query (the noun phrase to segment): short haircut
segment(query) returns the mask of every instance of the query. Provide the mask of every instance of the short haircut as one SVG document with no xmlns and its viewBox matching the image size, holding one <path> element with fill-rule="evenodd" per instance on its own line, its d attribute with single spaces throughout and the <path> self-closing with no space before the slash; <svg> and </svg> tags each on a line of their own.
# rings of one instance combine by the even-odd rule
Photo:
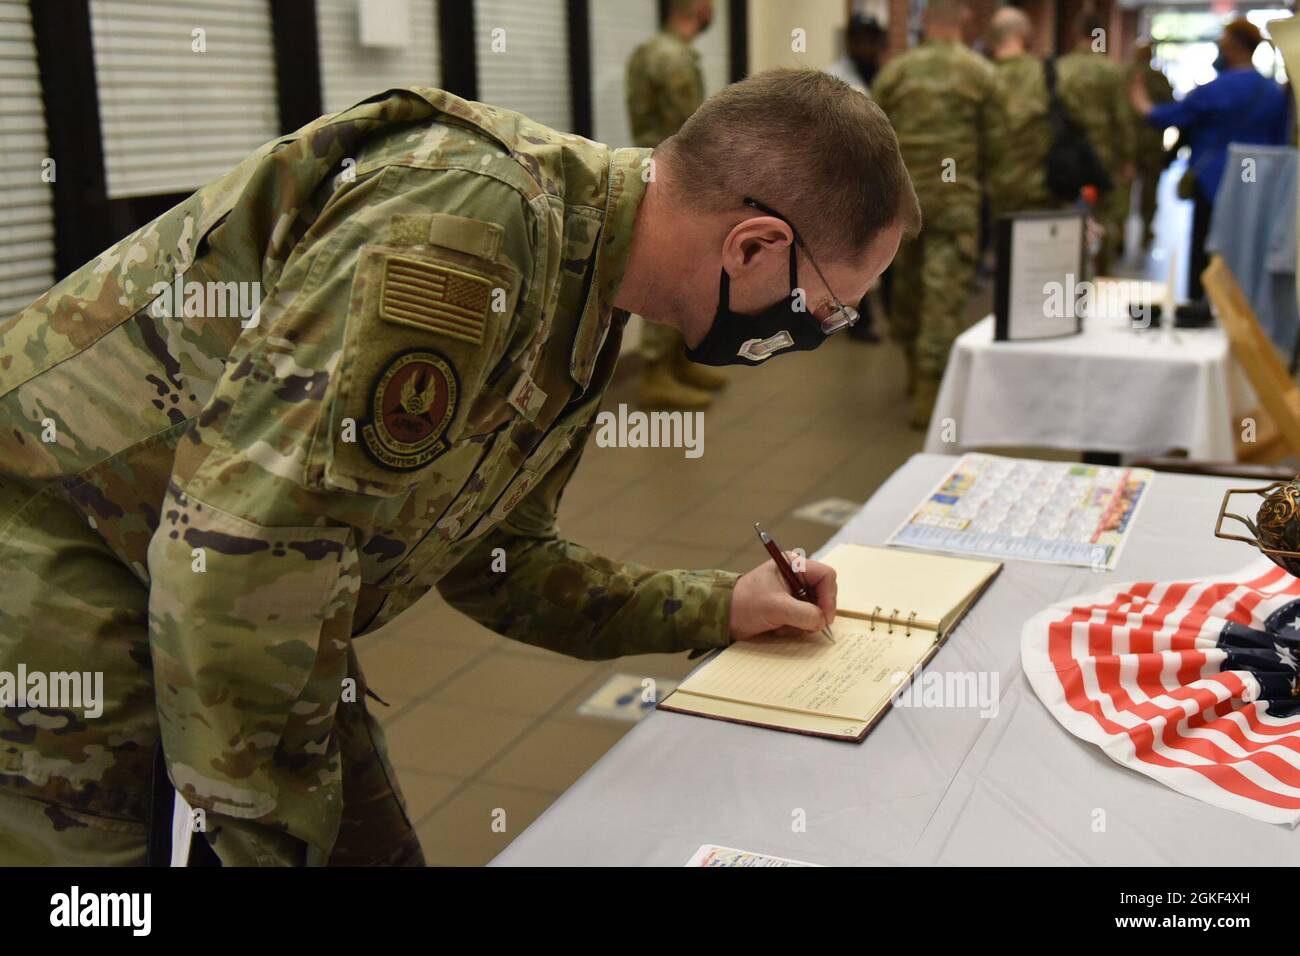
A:
<svg viewBox="0 0 1300 956">
<path fill-rule="evenodd" d="M 866 95 L 833 76 L 816 70 L 782 68 L 759 72 L 712 95 L 659 150 L 671 171 L 668 193 L 677 205 L 712 212 L 743 209 L 743 198 L 753 198 L 786 216 L 813 250 L 833 260 L 859 256 L 881 231 L 900 222 L 907 237 L 920 231 L 921 211 L 892 126 L 883 111 Z"/>
<path fill-rule="evenodd" d="M 1012 37 L 1022 37 L 1028 44 L 1032 31 L 1030 18 L 1021 10 L 1015 7 L 1005 6 L 998 9 L 991 19 L 989 29 L 989 39 L 991 48 L 995 49 Z"/>
<path fill-rule="evenodd" d="M 1248 53 L 1253 53 L 1263 40 L 1261 32 L 1258 27 L 1245 18 L 1238 18 L 1224 26 L 1224 35 L 1229 38 Z"/>
</svg>

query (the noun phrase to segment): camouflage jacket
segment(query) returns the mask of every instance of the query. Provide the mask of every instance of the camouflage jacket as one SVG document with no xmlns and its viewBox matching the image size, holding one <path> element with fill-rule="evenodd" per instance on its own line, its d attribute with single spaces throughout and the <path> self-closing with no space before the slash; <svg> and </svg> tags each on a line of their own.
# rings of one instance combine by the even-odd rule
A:
<svg viewBox="0 0 1300 956">
<path fill-rule="evenodd" d="M 109 249 L 0 327 L 0 669 L 103 671 L 106 702 L 97 720 L 68 709 L 8 705 L 0 714 L 0 784 L 79 812 L 139 821 L 146 817 L 153 752 L 160 730 L 171 779 L 190 804 L 262 832 L 288 833 L 326 855 L 337 834 L 342 791 L 333 724 L 355 636 L 379 627 L 437 584 L 454 606 L 506 636 L 588 659 L 726 644 L 732 573 L 660 571 L 607 560 L 559 536 L 554 516 L 617 360 L 624 313 L 614 312 L 649 150 L 608 148 L 433 89 L 392 90 L 266 145 L 231 172 Z M 260 308 L 249 317 L 228 306 L 234 290 L 260 288 Z"/>
<path fill-rule="evenodd" d="M 1076 50 L 1057 59 L 1058 89 L 1062 102 L 1070 116 L 1083 130 L 1099 159 L 1114 177 L 1128 164 L 1134 162 L 1134 129 L 1131 106 L 1128 98 L 1124 71 L 1103 54 Z"/>
<path fill-rule="evenodd" d="M 704 82 L 697 51 L 684 39 L 672 31 L 664 31 L 637 47 L 629 60 L 626 73 L 626 93 L 630 124 L 634 143 L 641 147 L 654 147 L 677 132 L 704 100 Z"/>
<path fill-rule="evenodd" d="M 1002 161 L 991 180 L 989 190 L 991 206 L 994 214 L 1049 209 L 1062 205 L 1046 185 L 1046 160 L 1051 144 L 1051 131 L 1048 96 L 1043 63 L 1039 58 L 1025 53 L 999 60 L 995 65 L 1004 118 L 1004 133 L 1007 143 L 1015 145 L 1002 151 Z"/>
<path fill-rule="evenodd" d="M 981 57 L 959 43 L 929 40 L 886 63 L 873 84 L 872 95 L 890 119 L 898 136 L 900 148 L 920 202 L 926 230 L 972 233 L 978 229 L 981 199 L 992 172 L 1000 162 L 1003 142 L 1002 115 L 993 68 Z"/>
</svg>

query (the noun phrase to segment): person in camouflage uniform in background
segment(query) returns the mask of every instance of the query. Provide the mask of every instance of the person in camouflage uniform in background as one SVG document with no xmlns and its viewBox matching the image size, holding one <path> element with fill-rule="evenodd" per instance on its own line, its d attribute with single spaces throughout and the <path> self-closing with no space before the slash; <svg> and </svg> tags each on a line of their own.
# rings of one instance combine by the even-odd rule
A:
<svg viewBox="0 0 1300 956">
<path fill-rule="evenodd" d="M 655 147 L 678 131 L 705 99 L 705 85 L 698 54 L 690 42 L 710 25 L 713 14 L 711 0 L 670 0 L 665 28 L 657 35 L 638 46 L 629 59 L 626 71 L 626 99 L 633 142 L 640 147 Z M 705 408 L 712 402 L 712 393 L 726 385 L 725 373 L 687 361 L 682 335 L 667 325 L 642 323 L 639 350 L 644 366 L 640 397 L 643 405 L 689 409 Z"/>
<path fill-rule="evenodd" d="M 834 573 L 809 561 L 817 606 L 795 600 L 768 561 L 753 572 L 663 571 L 606 559 L 560 536 L 554 520 L 559 500 L 584 448 L 619 354 L 624 294 L 649 314 L 647 275 L 682 269 L 654 238 L 634 253 L 633 228 L 710 238 L 723 220 L 746 232 L 789 233 L 785 224 L 742 207 L 712 215 L 672 204 L 672 172 L 652 178 L 650 149 L 611 149 L 436 89 L 393 89 L 264 146 L 242 164 L 101 254 L 0 327 L 0 673 L 102 672 L 105 695 L 98 717 L 56 701 L 0 699 L 0 864 L 142 864 L 158 744 L 177 794 L 204 816 L 206 841 L 224 864 L 419 864 L 422 859 L 351 642 L 392 620 L 435 585 L 456 609 L 511 638 L 587 659 L 715 647 L 775 629 L 815 630 L 834 615 Z M 803 73 L 747 79 L 762 109 Z M 804 190 L 835 193 L 834 173 L 812 172 Z M 768 286 L 787 273 L 783 248 L 769 258 Z M 259 289 L 256 312 L 233 304 L 237 289 Z M 839 294 L 859 294 L 874 276 L 854 273 Z M 891 137 L 872 162 L 900 166 Z M 681 303 L 708 298 L 687 282 Z M 797 150 L 790 134 L 772 149 Z M 764 293 L 746 278 L 756 308 Z"/>
<path fill-rule="evenodd" d="M 1153 240 L 1153 223 L 1157 207 L 1157 196 L 1159 181 L 1167 165 L 1164 147 L 1164 130 L 1149 126 L 1143 117 L 1130 104 L 1135 132 L 1135 171 L 1139 181 L 1139 207 L 1143 225 L 1143 247 L 1148 247 Z M 1149 42 L 1137 46 L 1126 82 L 1126 90 L 1138 76 L 1152 104 L 1171 102 L 1174 98 L 1173 88 L 1166 75 L 1152 64 L 1153 46 Z"/>
<path fill-rule="evenodd" d="M 889 323 L 892 337 L 903 347 L 907 361 L 911 427 L 921 429 L 928 423 L 953 341 L 966 327 L 966 308 L 977 268 L 981 200 L 992 169 L 996 169 L 1002 117 L 993 67 L 963 44 L 969 10 L 961 0 L 932 0 L 925 10 L 923 43 L 887 63 L 873 84 L 872 95 L 892 122 L 921 207 L 924 224 L 919 236 L 901 246 L 895 265 Z"/>
<path fill-rule="evenodd" d="M 1124 70 L 1106 56 L 1108 38 L 1101 22 L 1095 15 L 1085 12 L 1075 22 L 1075 48 L 1057 60 L 1058 93 L 1068 114 L 1081 128 L 1112 181 L 1112 188 L 1101 196 L 1094 215 L 1104 232 L 1095 265 L 1097 275 L 1108 275 L 1122 254 L 1125 222 L 1129 211 L 1131 186 L 1134 175 L 1134 154 L 1135 134 L 1132 110 L 1129 104 Z"/>
<path fill-rule="evenodd" d="M 993 215 L 1058 208 L 1062 204 L 1046 186 L 1046 161 L 1051 142 L 1048 93 L 1042 60 L 1031 52 L 1033 38 L 1030 19 L 1021 9 L 1002 6 L 991 19 L 988 45 L 995 67 L 1004 116 L 1003 134 L 1010 146 L 1001 152 L 1002 160 L 990 181 L 989 194 Z"/>
</svg>

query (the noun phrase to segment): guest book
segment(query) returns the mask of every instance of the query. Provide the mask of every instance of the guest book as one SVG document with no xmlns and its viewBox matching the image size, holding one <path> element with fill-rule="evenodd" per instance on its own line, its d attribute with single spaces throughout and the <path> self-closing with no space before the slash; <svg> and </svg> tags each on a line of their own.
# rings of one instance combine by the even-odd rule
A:
<svg viewBox="0 0 1300 956">
<path fill-rule="evenodd" d="M 818 634 L 754 639 L 731 644 L 696 670 L 658 706 L 664 710 L 788 731 L 860 742 L 888 709 L 893 698 L 932 657 L 1000 570 L 1001 563 L 847 544 L 837 546 L 821 560 L 837 570 L 839 605 L 830 640 Z"/>
</svg>

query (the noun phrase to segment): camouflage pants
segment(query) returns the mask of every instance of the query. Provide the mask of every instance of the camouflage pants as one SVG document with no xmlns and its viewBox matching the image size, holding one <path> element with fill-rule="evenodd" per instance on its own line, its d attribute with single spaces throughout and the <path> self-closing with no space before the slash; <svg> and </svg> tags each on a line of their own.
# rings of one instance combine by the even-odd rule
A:
<svg viewBox="0 0 1300 956">
<path fill-rule="evenodd" d="M 344 811 L 339 834 L 328 862 L 329 866 L 424 866 L 423 856 L 387 757 L 382 731 L 362 702 L 340 705 L 336 724 L 343 773 Z M 83 814 L 0 789 L 0 866 L 141 866 L 147 863 L 147 828 L 145 822 L 117 820 Z M 209 815 L 207 837 L 224 866 L 301 863 L 301 845 L 229 817 Z"/>
<path fill-rule="evenodd" d="M 386 742 L 378 722 L 368 711 L 363 697 L 361 702 L 340 706 L 340 716 L 347 710 L 355 719 L 339 719 L 338 728 L 343 769 L 344 811 L 339 833 L 328 862 L 329 866 L 424 866 L 424 858 L 393 769 L 388 759 Z"/>
<path fill-rule="evenodd" d="M 1152 236 L 1152 227 L 1157 208 L 1159 180 L 1163 172 L 1163 165 L 1154 165 L 1139 169 L 1140 213 L 1142 218 L 1144 239 Z"/>
<path fill-rule="evenodd" d="M 147 828 L 143 822 L 115 820 L 70 811 L 51 804 L 15 795 L 12 791 L 0 790 L 0 866 L 143 866 L 147 861 Z"/>
<path fill-rule="evenodd" d="M 685 349 L 685 342 L 680 332 L 671 326 L 642 320 L 642 325 L 639 352 L 646 364 L 672 359 L 682 354 Z"/>
<path fill-rule="evenodd" d="M 1120 258 L 1123 249 L 1125 224 L 1130 210 L 1131 184 L 1121 182 L 1118 173 L 1113 173 L 1115 186 L 1101 199 L 1097 213 L 1098 220 L 1105 230 L 1096 262 L 1096 275 L 1101 276 L 1110 275 Z"/>
<path fill-rule="evenodd" d="M 978 237 L 974 234 L 940 232 L 926 229 L 917 238 L 902 243 L 893 266 L 893 286 L 889 322 L 891 335 L 915 363 L 918 378 L 939 380 L 942 376 L 953 341 L 966 327 L 965 312 L 976 270 Z"/>
</svg>

